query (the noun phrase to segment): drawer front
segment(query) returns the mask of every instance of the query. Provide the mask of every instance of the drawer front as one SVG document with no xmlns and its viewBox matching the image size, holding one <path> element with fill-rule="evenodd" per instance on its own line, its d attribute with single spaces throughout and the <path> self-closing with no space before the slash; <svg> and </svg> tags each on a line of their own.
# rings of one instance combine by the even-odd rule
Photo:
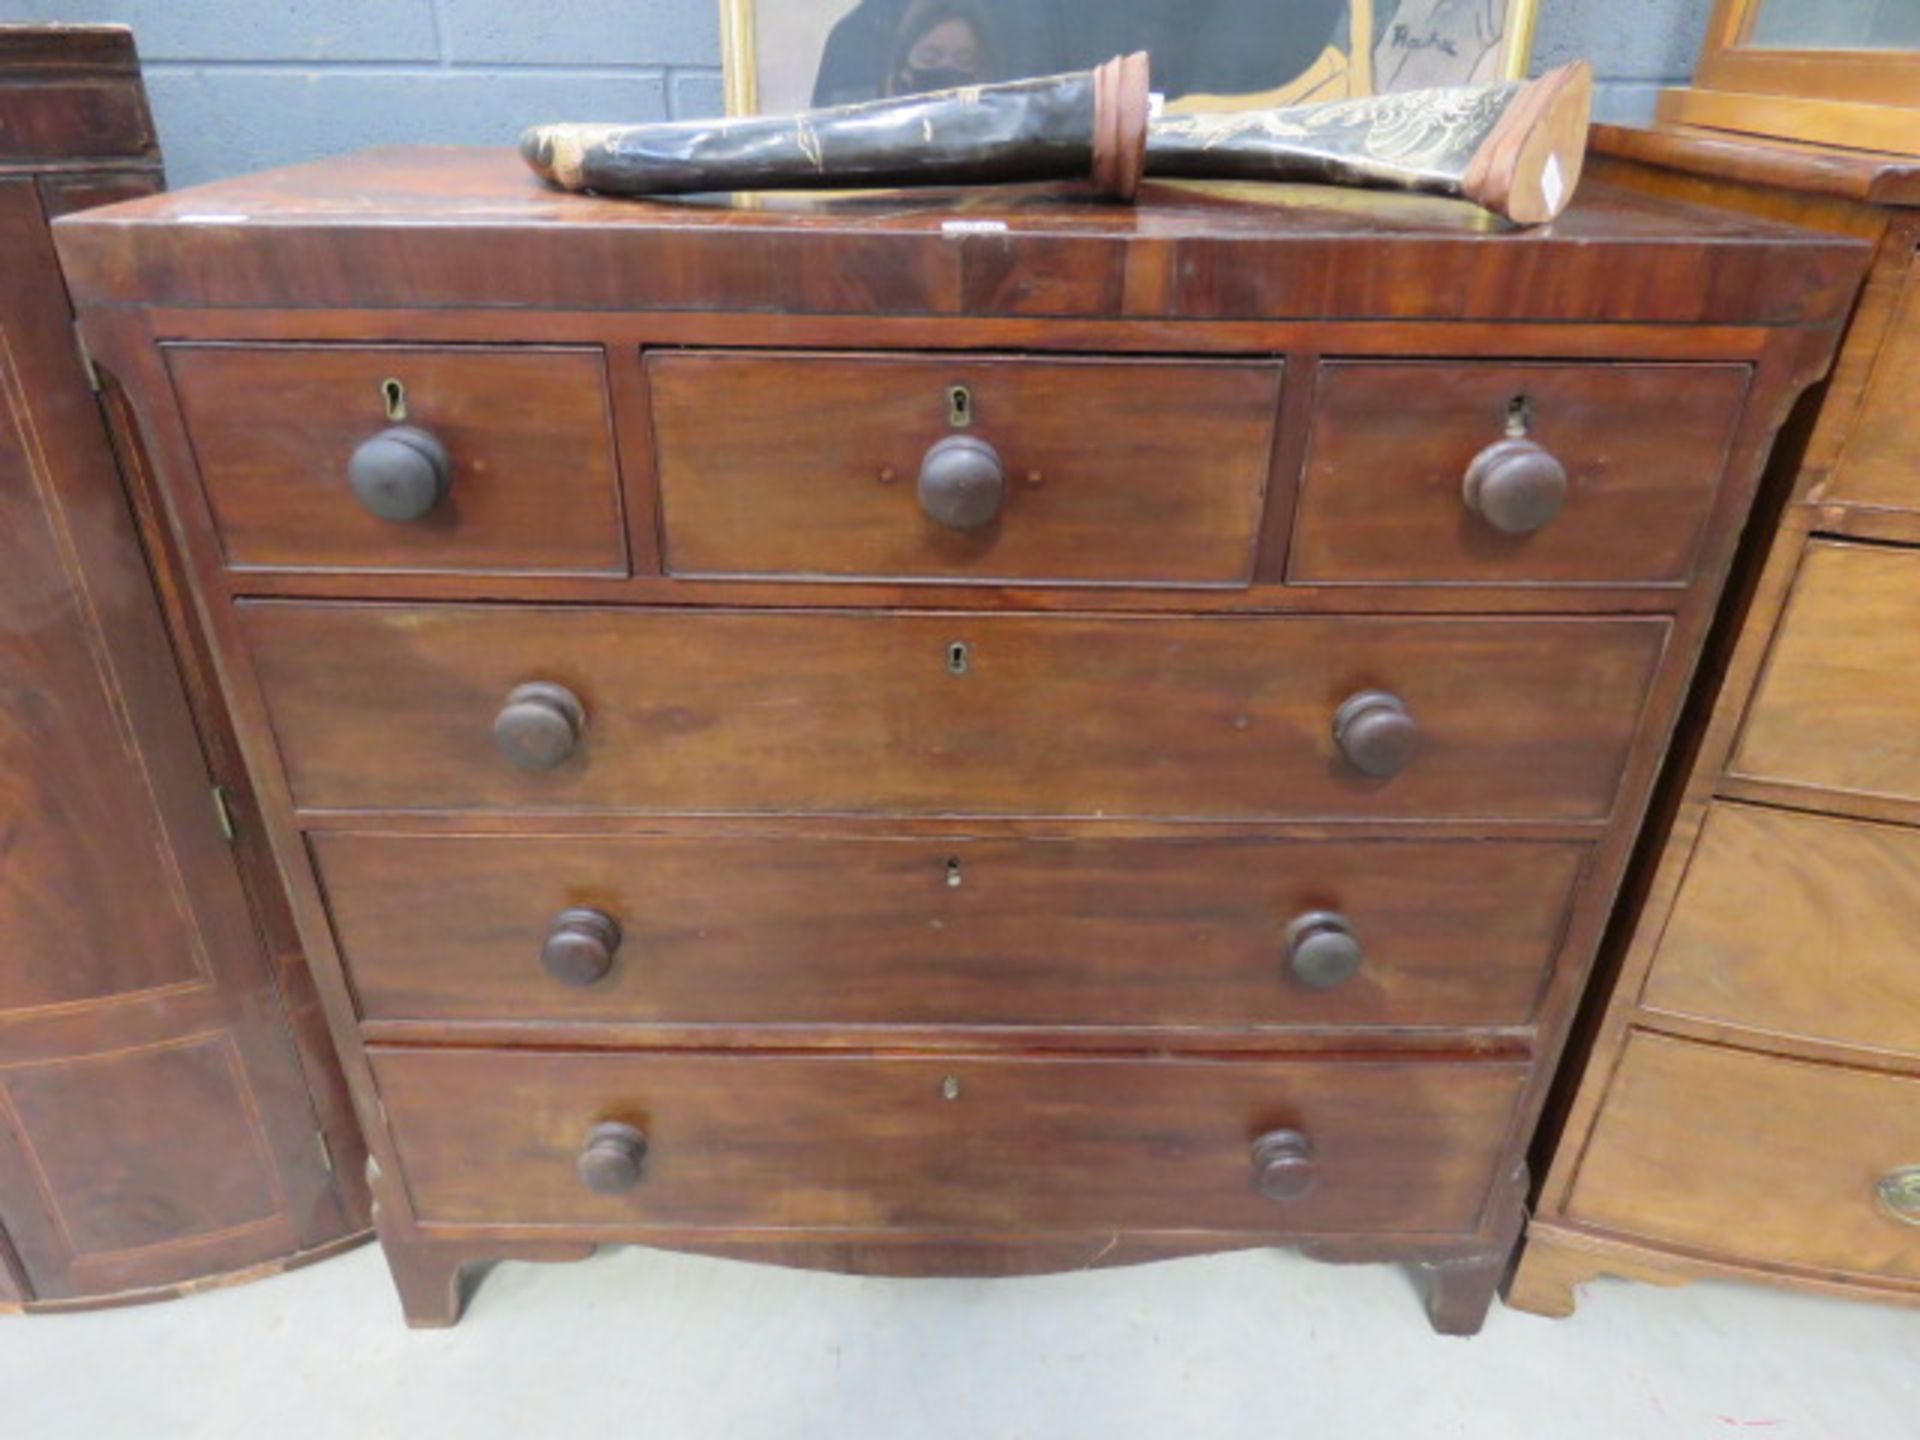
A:
<svg viewBox="0 0 1920 1440">
<path fill-rule="evenodd" d="M 1920 553 L 1846 544 L 1810 543 L 1745 720 L 1730 768 L 1737 775 L 1849 793 L 1920 800 Z"/>
<path fill-rule="evenodd" d="M 1048 1059 L 403 1050 L 375 1048 L 371 1058 L 416 1211 L 423 1223 L 578 1225 L 623 1230 L 690 1228 L 1020 1231 L 1470 1232 L 1477 1224 L 1526 1069 L 1519 1064 L 1300 1060 Z M 603 1122 L 628 1123 L 647 1137 L 640 1181 L 624 1194 L 586 1189 L 575 1171 L 588 1132 Z M 1271 1200 L 1254 1189 L 1250 1147 L 1264 1133 L 1291 1129 L 1308 1137 L 1310 1189 L 1293 1199 Z"/>
<path fill-rule="evenodd" d="M 677 575 L 1235 585 L 1250 577 L 1270 463 L 1281 376 L 1279 363 L 794 354 L 753 355 L 668 352 L 648 357 L 667 567 Z M 920 477 L 930 450 L 959 437 L 991 446 L 1005 481 L 994 491 L 992 458 L 952 482 L 978 490 L 993 516 L 974 526 L 950 525 L 922 505 Z M 955 387 L 965 390 L 965 426 L 953 412 Z"/>
<path fill-rule="evenodd" d="M 1191 619 L 836 613 L 702 612 L 253 602 L 241 606 L 296 799 L 308 808 L 627 810 L 654 812 L 1217 818 L 1529 817 L 1590 820 L 1607 816 L 1667 628 L 1663 620 Z M 582 736 L 556 768 L 530 773 L 507 763 L 495 746 L 494 719 L 516 687 L 544 681 L 564 686 L 583 707 Z M 1361 773 L 1334 743 L 1333 716 L 1351 696 L 1389 690 L 1408 706 L 1422 737 L 1409 765 L 1390 780 Z"/>
<path fill-rule="evenodd" d="M 1457 362 L 1343 362 L 1324 365 L 1319 380 L 1309 458 L 1297 512 L 1288 574 L 1296 582 L 1681 584 L 1691 576 L 1750 376 L 1745 365 L 1572 365 Z M 1481 510 L 1464 497 L 1465 477 L 1480 452 L 1506 438 L 1516 404 L 1525 408 L 1527 438 L 1556 459 L 1565 477 L 1563 508 L 1539 528 L 1515 533 L 1494 522 L 1533 524 L 1510 507 L 1541 480 L 1537 473 L 1506 470 L 1486 484 Z"/>
<path fill-rule="evenodd" d="M 1627 1047 L 1581 1166 L 1569 1205 L 1574 1219 L 1598 1227 L 1699 1248 L 1710 1254 L 1866 1276 L 1920 1278 L 1920 1100 L 1920 1081 L 1725 1049 L 1636 1032 Z M 1910 1221 L 1900 1220 L 1878 1193 L 1913 1172 Z"/>
<path fill-rule="evenodd" d="M 362 1015 L 370 1019 L 587 1020 L 676 1024 L 941 1024 L 1188 1027 L 1524 1025 L 1529 1019 L 1558 945 L 1584 846 L 1516 843 L 1355 843 L 610 837 L 401 837 L 327 832 L 310 839 Z M 582 953 L 560 915 L 586 906 L 616 921 L 616 944 Z M 562 949 L 551 975 L 542 956 L 552 938 Z"/>
<path fill-rule="evenodd" d="M 249 345 L 168 345 L 170 370 L 227 561 L 236 568 L 531 572 L 625 574 L 627 560 L 604 361 L 598 348 Z M 361 502 L 348 476 L 356 450 L 400 423 L 431 435 L 444 448 L 447 467 L 445 493 L 415 520 L 382 519 Z M 423 461 L 403 449 L 399 472 L 417 484 Z"/>
<path fill-rule="evenodd" d="M 1916 377 L 1920 377 L 1920 249 L 1912 253 L 1894 312 L 1825 497 L 1836 503 L 1911 511 L 1920 509 L 1920 406 L 1915 403 Z"/>
<path fill-rule="evenodd" d="M 1642 998 L 1649 1008 L 1786 1035 L 1920 1055 L 1920 830 L 1723 803 L 1712 808 L 1682 885 Z"/>
</svg>

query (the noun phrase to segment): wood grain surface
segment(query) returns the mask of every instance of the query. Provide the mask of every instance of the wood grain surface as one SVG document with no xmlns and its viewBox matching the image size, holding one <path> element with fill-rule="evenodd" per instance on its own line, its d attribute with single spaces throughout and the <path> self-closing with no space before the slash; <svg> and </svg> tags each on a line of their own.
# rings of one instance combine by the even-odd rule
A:
<svg viewBox="0 0 1920 1440">
<path fill-rule="evenodd" d="M 1250 574 L 1271 461 L 1281 373 L 1279 364 L 917 355 L 713 354 L 668 351 L 648 357 L 667 571 L 671 574 L 1219 584 L 1245 583 Z M 957 532 L 924 515 L 915 490 L 924 454 L 937 442 L 958 433 L 995 447 L 1006 470 L 1006 499 L 994 524 Z M 951 424 L 949 391 L 957 385 L 968 391 L 968 424 Z"/>
<path fill-rule="evenodd" d="M 691 612 L 271 603 L 241 606 L 295 796 L 311 809 L 632 810 L 665 813 L 859 813 L 1194 818 L 1605 818 L 1668 630 L 1659 620 L 1183 619 Z M 511 689 L 528 680 L 557 680 L 585 703 L 588 734 L 573 760 L 546 774 L 519 772 L 497 755 L 489 727 Z M 1331 721 L 1346 696 L 1377 687 L 1401 695 L 1423 727 L 1424 747 L 1404 773 L 1384 782 L 1360 774 L 1336 752 Z M 953 674 L 953 646 L 966 646 L 966 674 Z"/>
</svg>

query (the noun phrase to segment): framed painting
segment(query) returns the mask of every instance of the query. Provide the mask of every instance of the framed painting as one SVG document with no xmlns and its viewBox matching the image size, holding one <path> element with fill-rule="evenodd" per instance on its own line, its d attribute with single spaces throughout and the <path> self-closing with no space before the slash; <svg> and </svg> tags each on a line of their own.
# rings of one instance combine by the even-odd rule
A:
<svg viewBox="0 0 1920 1440">
<path fill-rule="evenodd" d="M 968 85 L 1087 69 L 1118 54 L 1146 49 L 1152 56 L 1153 86 L 1171 111 L 1241 109 L 1335 100 L 1387 92 L 1519 77 L 1525 73 L 1539 0 L 720 0 L 729 113 L 774 114 Z"/>
</svg>

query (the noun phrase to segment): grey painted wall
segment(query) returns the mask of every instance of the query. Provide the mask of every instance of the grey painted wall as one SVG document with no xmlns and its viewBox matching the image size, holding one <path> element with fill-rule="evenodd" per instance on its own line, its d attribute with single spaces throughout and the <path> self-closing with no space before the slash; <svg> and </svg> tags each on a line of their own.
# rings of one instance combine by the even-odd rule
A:
<svg viewBox="0 0 1920 1440">
<path fill-rule="evenodd" d="M 723 110 L 717 0 L 0 0 L 0 20 L 128 23 L 135 28 L 172 181 L 176 186 L 385 142 L 509 143 L 525 123 L 560 118 L 640 120 L 714 115 Z M 1534 58 L 1540 68 L 1585 55 L 1603 81 L 1597 107 L 1602 119 L 1645 119 L 1659 87 L 1690 75 L 1711 0 L 1543 0 Z"/>
</svg>

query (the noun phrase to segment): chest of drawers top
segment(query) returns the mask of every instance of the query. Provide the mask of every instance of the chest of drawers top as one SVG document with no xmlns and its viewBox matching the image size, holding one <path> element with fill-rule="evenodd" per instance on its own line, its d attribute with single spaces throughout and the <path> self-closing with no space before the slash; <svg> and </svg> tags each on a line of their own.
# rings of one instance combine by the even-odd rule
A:
<svg viewBox="0 0 1920 1440">
<path fill-rule="evenodd" d="M 1692 324 L 1794 324 L 1835 318 L 1851 300 L 1860 262 L 1855 245 L 1773 224 L 1592 185 L 1554 226 L 1517 232 L 1467 206 L 1414 197 L 1296 186 L 1224 187 L 1150 185 L 1138 207 L 1110 206 L 1040 188 L 650 204 L 549 192 L 506 150 L 394 147 L 194 188 L 80 216 L 62 226 L 61 258 L 80 302 L 190 307 L 717 310 L 806 315 L 1172 320 L 1443 320 Z"/>
</svg>

